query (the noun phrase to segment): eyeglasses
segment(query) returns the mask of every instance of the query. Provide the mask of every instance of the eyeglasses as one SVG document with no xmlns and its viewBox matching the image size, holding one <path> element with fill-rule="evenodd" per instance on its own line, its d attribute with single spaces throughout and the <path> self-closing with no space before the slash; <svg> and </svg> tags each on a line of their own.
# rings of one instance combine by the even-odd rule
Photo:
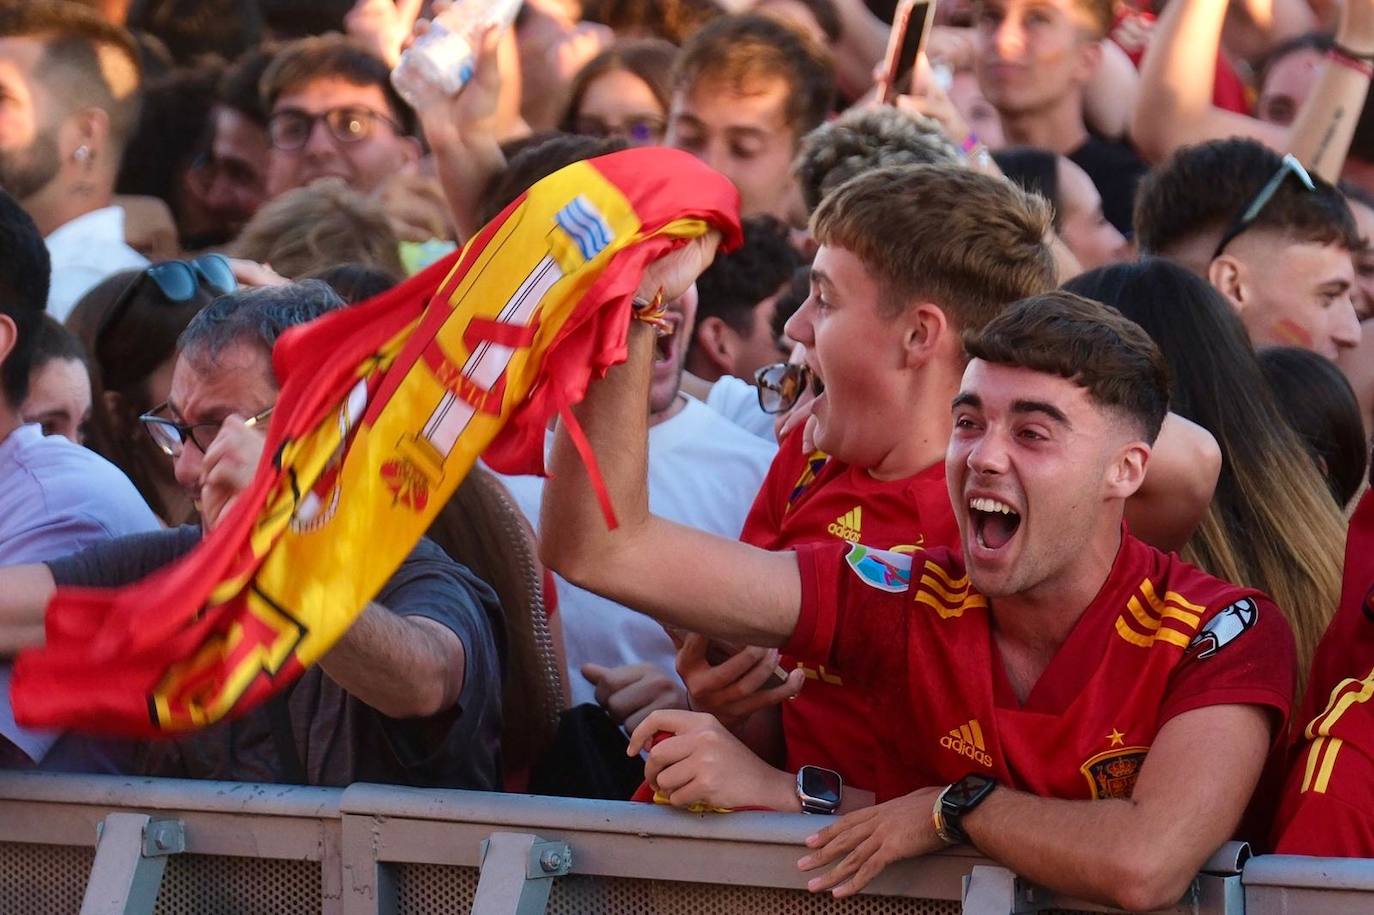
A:
<svg viewBox="0 0 1374 915">
<path fill-rule="evenodd" d="M 285 109 L 272 114 L 268 123 L 269 140 L 274 148 L 287 151 L 299 150 L 305 146 L 313 132 L 317 122 L 323 121 L 332 137 L 341 144 L 352 144 L 368 139 L 374 132 L 375 123 L 379 121 L 387 125 L 398 135 L 404 134 L 403 128 L 391 118 L 363 107 L 348 106 L 331 109 L 319 114 L 311 114 L 299 109 Z"/>
<path fill-rule="evenodd" d="M 156 414 L 167 408 L 168 404 L 164 402 L 150 412 L 140 416 L 139 421 L 157 446 L 169 457 L 176 458 L 181 454 L 188 440 L 204 454 L 220 431 L 223 422 L 184 424 Z M 246 426 L 251 428 L 269 418 L 275 407 L 270 407 L 244 421 Z"/>
<path fill-rule="evenodd" d="M 202 280 L 213 293 L 221 295 L 234 291 L 238 285 L 227 257 L 219 254 L 206 254 L 189 261 L 166 261 L 149 266 L 132 280 L 106 312 L 95 334 L 97 345 L 105 338 L 107 330 L 115 326 L 128 308 L 145 279 L 153 281 L 168 304 L 180 304 L 193 300 Z"/>
<path fill-rule="evenodd" d="M 622 125 L 612 125 L 596 117 L 578 117 L 573 124 L 574 132 L 581 135 L 602 138 L 622 138 L 635 145 L 650 145 L 660 143 L 665 133 L 666 123 L 662 117 L 649 115 L 628 118 Z"/>
<path fill-rule="evenodd" d="M 1316 192 L 1316 186 L 1308 172 L 1297 158 L 1292 153 L 1284 155 L 1278 170 L 1260 190 L 1223 235 L 1214 252 L 1212 260 L 1220 256 L 1229 243 L 1251 226 L 1278 191 L 1286 177 L 1291 174 L 1299 180 L 1308 192 Z"/>
<path fill-rule="evenodd" d="M 793 363 L 774 363 L 762 367 L 756 371 L 754 378 L 760 409 L 767 414 L 777 414 L 785 412 L 795 405 L 801 395 L 812 382 L 812 372 L 805 365 Z"/>
</svg>

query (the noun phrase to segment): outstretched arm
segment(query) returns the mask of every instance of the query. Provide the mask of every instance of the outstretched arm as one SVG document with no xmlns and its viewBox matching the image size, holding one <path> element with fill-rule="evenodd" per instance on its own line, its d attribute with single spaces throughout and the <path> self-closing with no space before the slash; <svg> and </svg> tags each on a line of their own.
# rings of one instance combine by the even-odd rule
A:
<svg viewBox="0 0 1374 915">
<path fill-rule="evenodd" d="M 1286 128 L 1214 107 L 1215 71 L 1213 65 L 1219 49 L 1229 0 L 1196 0 L 1169 4 L 1155 26 L 1142 62 L 1138 97 L 1130 132 L 1139 151 L 1151 162 L 1163 161 L 1177 147 L 1229 136 L 1249 137 L 1280 149 L 1286 141 Z"/>
<path fill-rule="evenodd" d="M 392 718 L 425 717 L 446 710 L 456 702 L 463 686 L 466 658 L 463 643 L 454 632 L 435 620 L 418 616 L 402 616 L 377 603 L 370 603 L 349 629 L 319 661 L 321 669 L 343 689 L 367 705 Z"/>
<path fill-rule="evenodd" d="M 1132 138 L 1143 155 L 1152 162 L 1160 162 L 1180 146 L 1235 136 L 1252 138 L 1274 148 L 1293 152 L 1308 168 L 1331 182 L 1338 179 L 1370 80 L 1356 68 L 1331 60 L 1322 61 L 1322 74 L 1292 126 L 1287 128 L 1216 108 L 1212 103 L 1214 72 L 1210 67 L 1196 67 L 1196 61 L 1212 61 L 1218 51 L 1228 0 L 1195 0 L 1169 5 L 1157 25 L 1142 65 L 1140 92 L 1131 127 Z M 1374 0 L 1351 0 L 1345 5 L 1336 41 L 1348 50 L 1362 55 L 1374 52 Z"/>
<path fill-rule="evenodd" d="M 592 384 L 575 414 L 593 449 L 619 525 L 610 531 L 567 429 L 560 427 L 555 440 L 542 507 L 541 559 L 551 568 L 578 585 L 643 612 L 670 625 L 747 644 L 778 646 L 784 644 L 796 626 L 802 596 L 797 560 L 792 553 L 773 553 L 659 518 L 649 513 L 647 494 L 647 402 L 654 343 L 654 329 L 636 321 L 630 329 L 628 362 L 612 368 L 603 380 Z"/>
<path fill-rule="evenodd" d="M 435 168 L 461 242 L 469 241 L 481 228 L 478 217 L 482 196 L 489 183 L 505 169 L 506 163 L 498 141 L 498 126 L 502 81 L 500 66 L 500 34 L 492 28 L 479 38 L 475 71 L 471 80 L 453 97 L 446 97 L 436 89 L 422 98 L 416 109 L 420 125 L 432 152 Z"/>
</svg>

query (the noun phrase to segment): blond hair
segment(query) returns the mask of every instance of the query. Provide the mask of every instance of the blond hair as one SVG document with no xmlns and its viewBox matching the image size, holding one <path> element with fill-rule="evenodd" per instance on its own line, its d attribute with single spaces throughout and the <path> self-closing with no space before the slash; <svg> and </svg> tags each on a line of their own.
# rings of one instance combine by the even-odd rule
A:
<svg viewBox="0 0 1374 915">
<path fill-rule="evenodd" d="M 942 309 L 960 330 L 978 330 L 1012 302 L 1051 291 L 1057 284 L 1056 264 L 1046 238 L 1050 223 L 1050 209 L 1042 199 L 1028 195 L 1004 179 L 984 175 L 958 165 L 891 166 L 867 171 L 840 185 L 821 202 L 812 219 L 812 232 L 818 243 L 845 249 L 860 259 L 879 283 L 882 308 L 893 314 L 916 300 L 930 301 Z"/>
<path fill-rule="evenodd" d="M 1297 647 L 1299 688 L 1295 704 L 1301 700 L 1315 650 L 1339 604 L 1346 529 L 1344 519 L 1322 479 L 1294 435 L 1289 434 L 1270 443 L 1262 460 L 1254 462 L 1246 474 L 1236 474 L 1234 481 L 1248 503 L 1248 510 L 1255 523 L 1241 527 L 1228 517 L 1222 500 L 1214 500 L 1181 555 L 1185 560 L 1221 579 L 1263 590 L 1277 603 L 1292 629 Z"/>
<path fill-rule="evenodd" d="M 329 178 L 285 193 L 263 206 L 248 223 L 233 246 L 235 255 L 266 264 L 285 277 L 297 278 L 345 263 L 360 264 L 378 268 L 396 277 L 406 276 L 399 252 L 399 241 L 379 203 L 348 188 L 341 179 Z"/>
</svg>

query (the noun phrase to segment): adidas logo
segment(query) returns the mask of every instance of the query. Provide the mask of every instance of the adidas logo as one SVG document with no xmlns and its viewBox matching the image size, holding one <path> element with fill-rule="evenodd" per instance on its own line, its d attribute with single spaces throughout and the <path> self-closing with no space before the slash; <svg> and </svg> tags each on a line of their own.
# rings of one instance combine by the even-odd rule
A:
<svg viewBox="0 0 1374 915">
<path fill-rule="evenodd" d="M 939 740 L 941 746 L 973 760 L 988 768 L 992 768 L 992 759 L 986 750 L 980 725 L 975 718 L 953 730 Z"/>
<path fill-rule="evenodd" d="M 862 514 L 862 506 L 856 506 L 828 525 L 827 532 L 843 540 L 851 542 L 859 542 L 861 538 Z"/>
</svg>

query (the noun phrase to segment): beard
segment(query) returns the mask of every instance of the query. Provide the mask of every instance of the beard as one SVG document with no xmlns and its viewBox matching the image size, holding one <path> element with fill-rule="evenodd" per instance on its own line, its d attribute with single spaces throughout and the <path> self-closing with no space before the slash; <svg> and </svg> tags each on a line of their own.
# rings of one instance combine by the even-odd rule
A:
<svg viewBox="0 0 1374 915">
<path fill-rule="evenodd" d="M 55 131 L 47 131 L 37 135 L 27 148 L 16 150 L 0 151 L 0 187 L 21 202 L 31 198 L 49 184 L 57 175 L 60 165 Z"/>
</svg>

